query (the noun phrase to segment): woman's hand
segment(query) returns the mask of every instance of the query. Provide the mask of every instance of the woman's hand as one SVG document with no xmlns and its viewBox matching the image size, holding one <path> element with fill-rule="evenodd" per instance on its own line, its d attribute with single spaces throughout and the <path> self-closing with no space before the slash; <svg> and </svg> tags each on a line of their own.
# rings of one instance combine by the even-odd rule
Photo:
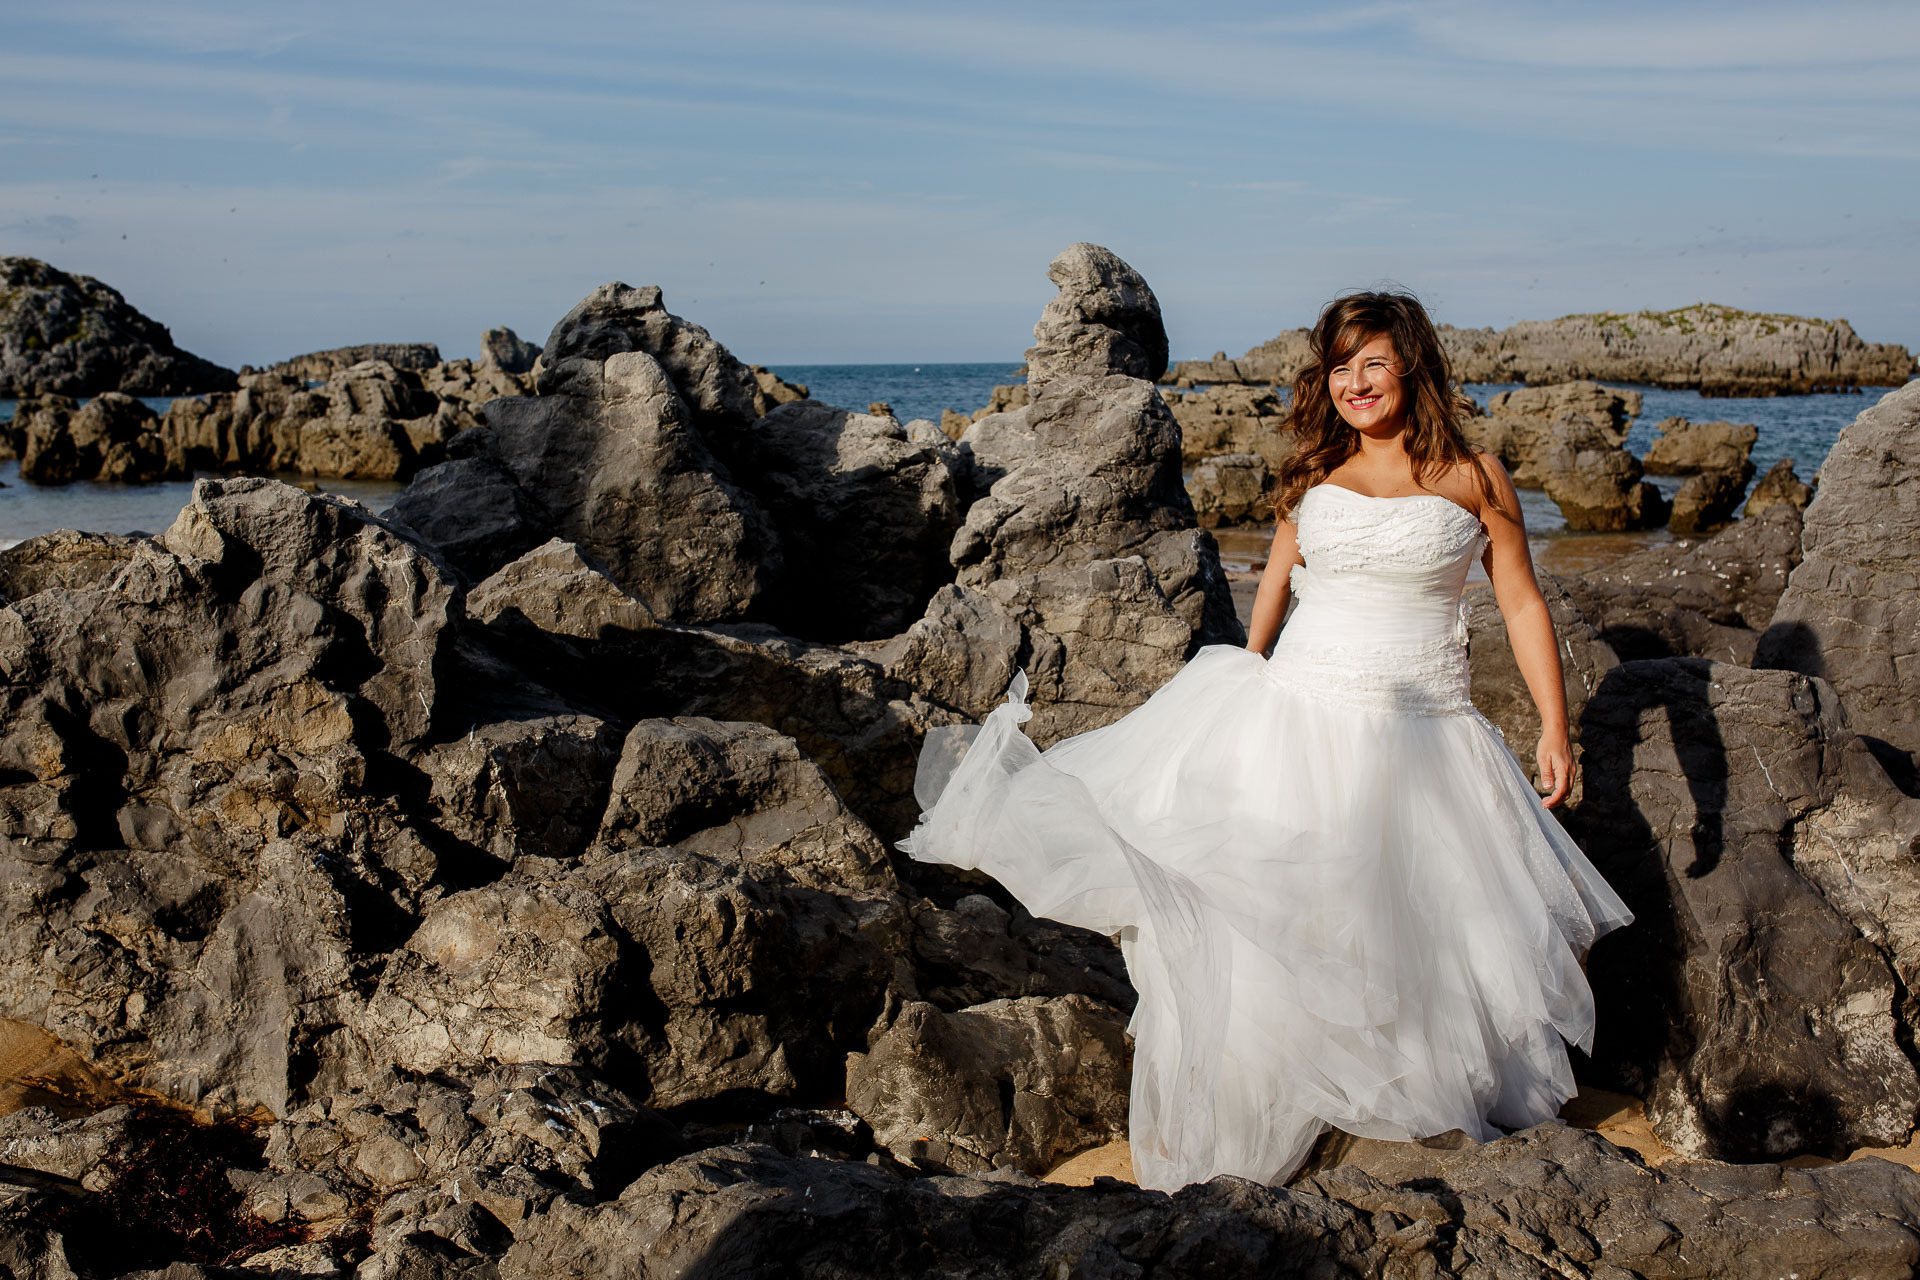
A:
<svg viewBox="0 0 1920 1280">
<path fill-rule="evenodd" d="M 1573 774 L 1572 752 L 1568 735 L 1563 731 L 1558 733 L 1543 732 L 1536 753 L 1539 784 L 1546 791 L 1541 800 L 1547 809 L 1555 807 L 1565 800 L 1571 789 Z"/>
</svg>

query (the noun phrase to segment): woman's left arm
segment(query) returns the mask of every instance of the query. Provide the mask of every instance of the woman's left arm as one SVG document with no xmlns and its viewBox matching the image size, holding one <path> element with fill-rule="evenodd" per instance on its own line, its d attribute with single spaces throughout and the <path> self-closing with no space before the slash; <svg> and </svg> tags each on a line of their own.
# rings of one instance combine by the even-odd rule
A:
<svg viewBox="0 0 1920 1280">
<path fill-rule="evenodd" d="M 1550 808 L 1562 803 L 1572 786 L 1572 755 L 1563 674 L 1558 642 L 1549 611 L 1536 579 L 1516 493 L 1501 463 L 1484 453 L 1475 460 L 1485 470 L 1497 502 L 1482 502 L 1481 518 L 1490 538 L 1485 563 L 1516 661 L 1541 718 L 1541 735 L 1536 754 L 1540 787 L 1544 789 L 1543 803 Z"/>
</svg>

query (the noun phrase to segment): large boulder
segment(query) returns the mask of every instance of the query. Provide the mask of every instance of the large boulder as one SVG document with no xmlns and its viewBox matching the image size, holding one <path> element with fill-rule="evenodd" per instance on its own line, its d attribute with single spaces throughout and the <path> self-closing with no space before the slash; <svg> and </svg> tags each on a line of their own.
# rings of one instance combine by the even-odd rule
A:
<svg viewBox="0 0 1920 1280">
<path fill-rule="evenodd" d="M 1920 654 L 1920 462 L 1913 445 L 1920 430 L 1920 380 L 1887 395 L 1845 427 L 1820 471 L 1819 489 L 1806 511 L 1802 563 L 1794 570 L 1757 653 L 1756 663 L 1824 677 L 1839 692 L 1853 729 L 1869 738 L 1911 792 L 1920 751 L 1920 683 L 1912 675 Z"/>
<path fill-rule="evenodd" d="M 89 276 L 68 274 L 38 259 L 0 256 L 0 396 L 59 395 L 84 398 L 110 392 L 153 397 L 225 390 L 235 386 L 235 373 L 177 348 L 167 328 L 130 306 L 119 292 Z"/>
<path fill-rule="evenodd" d="M 623 349 L 604 357 L 568 356 L 546 365 L 540 396 L 498 400 L 488 405 L 488 426 L 462 442 L 462 456 L 422 477 L 396 500 L 391 516 L 425 537 L 459 551 L 469 576 L 483 576 L 509 557 L 558 535 L 578 545 L 662 618 L 699 622 L 743 616 L 765 591 L 777 561 L 777 541 L 757 502 L 730 483 L 693 422 L 695 415 L 661 365 L 643 351 Z M 557 334 L 549 350 L 617 346 L 610 319 L 591 325 L 594 341 Z M 474 502 L 482 490 L 499 493 L 490 508 Z"/>
<path fill-rule="evenodd" d="M 1163 684 L 1202 643 L 1244 641 L 1212 537 L 1200 530 L 1182 482 L 1179 426 L 1151 382 L 1134 370 L 1160 330 L 1157 305 L 1136 274 L 1105 250 L 1078 244 L 1063 252 L 1051 273 L 1061 292 L 1043 314 L 1029 358 L 1028 403 L 975 421 L 960 439 L 976 487 L 987 491 L 970 506 L 950 550 L 956 582 L 936 592 L 919 621 L 872 652 L 889 674 L 923 691 L 936 702 L 976 719 L 998 701 L 1015 671 L 1028 669 L 1037 713 L 1028 730 L 1042 743 L 1111 722 Z"/>
<path fill-rule="evenodd" d="M 1797 509 L 1781 504 L 1739 521 L 1708 539 L 1679 539 L 1646 547 L 1563 582 L 1584 616 L 1623 660 L 1688 655 L 1739 665 L 1750 665 L 1761 635 L 1769 624 L 1790 574 L 1801 561 L 1801 520 Z"/>
<path fill-rule="evenodd" d="M 1652 483 L 1643 480 L 1640 463 L 1605 430 L 1569 417 L 1558 418 L 1548 430 L 1548 443 L 1539 460 L 1547 496 L 1555 502 L 1571 531 L 1617 531 L 1657 527 L 1666 522 L 1671 505 Z"/>
<path fill-rule="evenodd" d="M 1682 417 L 1663 419 L 1656 427 L 1656 434 L 1642 462 L 1647 473 L 1689 475 L 1702 472 L 1737 471 L 1750 466 L 1750 455 L 1759 432 L 1754 424 L 1737 424 L 1725 421 L 1694 422 Z"/>
<path fill-rule="evenodd" d="M 1596 865 L 1636 914 L 1635 924 L 1597 946 L 1588 968 L 1600 1013 L 1592 1067 L 1614 1087 L 1645 1096 L 1656 1133 L 1677 1152 L 1733 1160 L 1779 1160 L 1802 1154 L 1838 1157 L 1858 1147 L 1905 1143 L 1920 1107 L 1920 1081 L 1903 1045 L 1902 986 L 1886 956 L 1781 856 L 1798 827 L 1845 800 L 1850 737 L 1830 685 L 1795 673 L 1758 671 L 1695 659 L 1627 662 L 1610 673 L 1584 710 L 1585 792 L 1569 823 Z"/>
<path fill-rule="evenodd" d="M 481 367 L 495 369 L 508 374 L 519 375 L 530 373 L 541 353 L 540 346 L 522 339 L 510 328 L 498 327 L 486 330 L 481 337 L 481 355 L 478 363 Z"/>
<path fill-rule="evenodd" d="M 1567 464 L 1553 456 L 1570 438 L 1593 450 L 1618 450 L 1623 447 L 1631 420 L 1639 415 L 1643 399 L 1638 392 L 1617 390 L 1588 380 L 1514 389 L 1491 396 L 1486 416 L 1469 417 L 1465 425 L 1470 441 L 1498 456 L 1518 488 L 1545 488 L 1551 473 Z"/>
<path fill-rule="evenodd" d="M 5 859 L 0 1014 L 43 1025 L 131 1079 L 205 1105 L 262 1104 L 277 1112 L 298 1089 L 313 1040 L 348 1019 L 367 960 L 404 937 L 406 913 L 437 872 L 437 855 L 395 826 L 383 794 L 403 755 L 428 734 L 458 609 L 457 591 L 438 564 L 361 508 L 263 480 L 203 481 L 173 527 L 155 542 L 137 542 L 115 571 L 75 586 L 49 585 L 0 611 L 6 786 L 0 793 L 0 857 Z"/>
</svg>

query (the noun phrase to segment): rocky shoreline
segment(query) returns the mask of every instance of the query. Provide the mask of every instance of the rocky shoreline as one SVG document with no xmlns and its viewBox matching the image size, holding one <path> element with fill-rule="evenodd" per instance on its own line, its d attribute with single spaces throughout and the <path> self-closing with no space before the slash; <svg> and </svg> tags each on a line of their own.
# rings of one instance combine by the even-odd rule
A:
<svg viewBox="0 0 1920 1280">
<path fill-rule="evenodd" d="M 1880 1159 L 1795 1168 L 1908 1141 L 1918 1113 L 1919 711 L 1899 673 L 1915 660 L 1920 382 L 1889 394 L 1845 430 L 1808 506 L 1785 500 L 1579 579 L 1543 581 L 1561 636 L 1585 776 L 1567 824 L 1640 917 L 1591 957 L 1601 1030 L 1584 1082 L 1643 1098 L 1652 1130 L 1676 1155 L 1655 1167 L 1596 1133 L 1547 1125 L 1492 1142 L 1329 1143 L 1286 1188 L 1222 1179 L 1169 1196 L 1109 1181 L 1058 1187 L 1038 1177 L 1124 1133 L 1131 989 L 1112 941 L 1028 916 L 984 878 L 913 864 L 888 851 L 918 811 L 913 768 L 927 730 L 982 717 L 1025 669 L 1040 743 L 1115 720 L 1206 644 L 1242 642 L 1214 545 L 1182 483 L 1184 422 L 1157 389 L 1166 336 L 1148 284 L 1106 249 L 1075 244 L 1054 261 L 1024 395 L 959 430 L 822 405 L 769 382 L 649 288 L 604 285 L 558 323 L 519 390 L 477 404 L 387 514 L 264 479 L 208 479 L 158 538 L 55 533 L 0 554 L 0 1260 L 17 1276 L 1059 1275 L 1895 1275 L 1920 1261 L 1920 1173 Z M 1538 727 L 1485 590 L 1470 601 L 1475 703 L 1518 745 Z M 1503 427 L 1519 466 L 1617 426 L 1603 389 L 1554 390 L 1535 435 Z M 356 362 L 328 374 L 322 423 L 367 386 L 431 393 L 422 372 Z M 1723 467 L 1741 434 L 1671 428 L 1661 465 Z M 234 393 L 214 440 L 243 439 L 272 374 Z M 1528 420 L 1524 396 L 1486 422 Z"/>
<path fill-rule="evenodd" d="M 1896 344 L 1864 343 L 1846 321 L 1748 312 L 1704 302 L 1670 311 L 1572 315 L 1549 321 L 1524 320 L 1502 330 L 1440 327 L 1439 332 L 1457 378 L 1463 382 L 1544 384 L 1586 380 L 1696 389 L 1706 396 L 1762 396 L 1899 386 L 1920 372 L 1913 355 Z M 1221 351 L 1208 361 L 1178 361 L 1165 375 L 1176 387 L 1221 384 L 1285 387 L 1309 358 L 1306 329 L 1289 330 L 1231 360 Z"/>
</svg>

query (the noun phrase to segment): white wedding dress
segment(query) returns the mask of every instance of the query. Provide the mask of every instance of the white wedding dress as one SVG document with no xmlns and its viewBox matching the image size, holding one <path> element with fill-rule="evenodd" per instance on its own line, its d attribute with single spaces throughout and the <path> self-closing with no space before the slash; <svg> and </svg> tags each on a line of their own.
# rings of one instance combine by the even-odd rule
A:
<svg viewBox="0 0 1920 1280">
<path fill-rule="evenodd" d="M 1038 751 L 1018 727 L 1029 715 L 1024 674 L 983 725 L 936 732 L 923 751 L 917 789 L 925 814 L 902 848 L 918 859 L 987 871 L 1035 914 L 1118 936 L 1138 995 L 1129 1139 L 1140 1185 L 1170 1190 L 1224 1173 L 1272 1183 L 1294 1171 L 1324 1128 L 1401 1141 L 1457 1128 L 1479 1137 L 1552 1119 L 1574 1090 L 1564 1041 L 1590 1046 L 1594 1006 L 1579 960 L 1598 935 L 1632 917 L 1544 806 L 1497 730 L 1470 705 L 1461 590 L 1486 538 L 1474 514 L 1437 494 L 1380 499 L 1324 483 L 1307 492 L 1295 515 L 1303 560 L 1290 580 L 1299 601 L 1269 660 L 1232 646 L 1206 647 L 1150 699 L 1117 722 Z"/>
</svg>

